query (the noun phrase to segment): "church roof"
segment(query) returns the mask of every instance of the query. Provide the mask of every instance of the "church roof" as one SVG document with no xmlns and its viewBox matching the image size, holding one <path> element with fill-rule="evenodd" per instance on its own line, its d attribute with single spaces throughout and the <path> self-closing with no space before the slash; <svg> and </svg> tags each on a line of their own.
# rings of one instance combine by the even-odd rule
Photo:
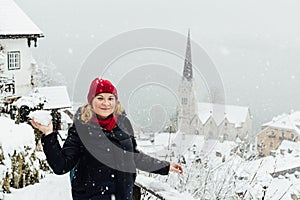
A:
<svg viewBox="0 0 300 200">
<path fill-rule="evenodd" d="M 43 37 L 43 33 L 20 8 L 13 0 L 1 0 L 0 3 L 0 20 L 1 18 L 0 27 L 0 38 L 32 37 Z"/>
<path fill-rule="evenodd" d="M 205 124 L 210 117 L 212 117 L 218 126 L 226 119 L 231 123 L 235 124 L 236 127 L 242 126 L 240 125 L 245 122 L 248 114 L 249 113 L 249 109 L 250 108 L 246 107 L 231 105 L 225 105 L 208 103 L 204 103 L 200 102 L 202 103 L 198 103 L 198 115 L 203 124 Z"/>
</svg>

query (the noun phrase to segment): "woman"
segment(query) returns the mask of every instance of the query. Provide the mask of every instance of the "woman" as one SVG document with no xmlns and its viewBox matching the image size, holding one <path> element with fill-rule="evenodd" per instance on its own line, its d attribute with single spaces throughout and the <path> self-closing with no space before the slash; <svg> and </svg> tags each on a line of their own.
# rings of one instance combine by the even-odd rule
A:
<svg viewBox="0 0 300 200">
<path fill-rule="evenodd" d="M 175 163 L 171 164 L 166 161 L 161 161 L 151 157 L 137 150 L 137 146 L 130 120 L 126 117 L 118 99 L 118 94 L 116 88 L 110 81 L 99 78 L 96 78 L 91 84 L 87 98 L 88 104 L 80 108 L 75 115 L 73 125 L 68 131 L 68 136 L 62 148 L 57 139 L 57 130 L 53 130 L 53 125 L 44 126 L 34 121 L 34 119 L 31 120 L 32 125 L 43 132 L 42 143 L 45 155 L 50 166 L 56 174 L 63 174 L 73 170 L 74 175 L 71 181 L 73 199 L 81 199 L 102 200 L 115 199 L 119 200 L 128 199 L 132 199 L 132 194 L 136 173 L 136 168 L 149 172 L 165 175 L 172 171 L 182 174 L 183 170 L 181 166 Z"/>
</svg>

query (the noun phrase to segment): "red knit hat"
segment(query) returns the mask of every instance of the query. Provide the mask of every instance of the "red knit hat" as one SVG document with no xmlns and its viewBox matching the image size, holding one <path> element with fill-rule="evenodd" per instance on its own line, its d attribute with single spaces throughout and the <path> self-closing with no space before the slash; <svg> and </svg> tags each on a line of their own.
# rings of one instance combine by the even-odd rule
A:
<svg viewBox="0 0 300 200">
<path fill-rule="evenodd" d="M 89 91 L 87 98 L 88 102 L 91 103 L 92 99 L 97 95 L 100 93 L 109 93 L 113 94 L 116 98 L 117 100 L 118 98 L 118 94 L 116 89 L 114 85 L 108 80 L 103 79 L 99 78 L 95 78 L 91 83 Z"/>
</svg>

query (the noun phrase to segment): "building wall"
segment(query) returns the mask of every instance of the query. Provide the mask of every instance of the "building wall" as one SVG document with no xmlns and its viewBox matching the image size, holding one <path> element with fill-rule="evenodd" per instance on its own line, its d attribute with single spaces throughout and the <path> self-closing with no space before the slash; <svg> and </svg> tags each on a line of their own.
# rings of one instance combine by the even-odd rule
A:
<svg viewBox="0 0 300 200">
<path fill-rule="evenodd" d="M 31 79 L 32 74 L 33 72 L 33 68 L 31 64 L 31 52 L 27 44 L 27 40 L 26 38 L 23 38 L 19 39 L 4 39 L 0 40 L 1 44 L 5 47 L 4 52 L 5 59 L 4 68 L 4 74 L 6 74 L 11 77 L 14 76 L 15 84 L 15 95 L 22 95 L 26 94 L 32 90 Z M 12 70 L 8 70 L 7 52 L 9 52 L 10 51 L 20 51 L 20 58 L 21 64 L 20 69 Z"/>
<path fill-rule="evenodd" d="M 249 112 L 248 115 L 244 123 L 237 127 L 235 123 L 231 123 L 225 118 L 218 126 L 212 117 L 211 117 L 203 124 L 198 115 L 195 116 L 192 120 L 190 126 L 193 130 L 191 133 L 199 134 L 211 139 L 222 139 L 230 141 L 235 141 L 238 136 L 241 140 L 249 142 L 249 134 L 251 133 L 252 129 L 252 117 L 251 119 Z"/>
<path fill-rule="evenodd" d="M 222 130 L 219 130 L 222 132 L 222 136 L 224 140 L 236 141 L 235 140 L 237 135 L 237 131 L 235 125 L 236 124 L 230 123 L 225 117 L 225 120 L 220 124 L 220 128 L 222 128 Z"/>
<path fill-rule="evenodd" d="M 182 132 L 187 133 L 189 134 L 194 133 L 195 129 L 191 127 L 192 118 L 196 115 L 196 109 L 197 111 L 195 96 L 194 90 L 193 83 L 192 81 L 188 81 L 185 79 L 183 79 L 179 87 L 179 104 L 178 123 L 178 129 Z"/>
<path fill-rule="evenodd" d="M 216 123 L 212 117 L 210 117 L 204 125 L 204 134 L 205 138 L 210 139 L 219 139 L 220 134 L 219 129 Z"/>
<path fill-rule="evenodd" d="M 288 140 L 296 142 L 299 141 L 299 137 L 297 132 L 293 130 L 280 129 L 278 128 L 266 127 L 258 134 L 257 139 L 257 149 L 260 155 L 262 156 L 266 156 L 271 155 L 272 151 L 277 150 L 283 140 Z"/>
<path fill-rule="evenodd" d="M 198 135 L 204 135 L 204 131 L 203 127 L 204 128 L 203 124 L 199 118 L 198 115 L 195 115 L 192 120 L 191 123 L 192 134 L 193 133 L 194 133 Z"/>
<path fill-rule="evenodd" d="M 244 139 L 248 141 L 249 142 L 254 143 L 255 138 L 252 133 L 253 122 L 252 117 L 249 110 L 248 108 L 248 112 L 246 117 L 245 122 L 242 127 L 243 127 L 242 129 L 242 133 L 240 134 L 241 138 L 246 138 Z"/>
<path fill-rule="evenodd" d="M 246 121 L 242 123 L 241 126 L 237 127 L 236 126 L 237 134 L 237 135 L 241 140 L 249 142 L 253 142 L 255 141 L 250 141 L 252 136 L 251 134 L 252 132 L 252 118 L 249 111 L 248 112 L 245 120 Z"/>
</svg>

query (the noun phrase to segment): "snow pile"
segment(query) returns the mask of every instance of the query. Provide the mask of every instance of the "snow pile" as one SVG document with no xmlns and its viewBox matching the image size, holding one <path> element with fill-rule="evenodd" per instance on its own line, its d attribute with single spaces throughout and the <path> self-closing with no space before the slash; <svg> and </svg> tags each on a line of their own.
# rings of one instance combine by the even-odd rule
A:
<svg viewBox="0 0 300 200">
<path fill-rule="evenodd" d="M 2 199 L 9 200 L 17 200 L 15 199 L 24 200 L 40 199 L 45 200 L 60 200 L 58 199 L 67 200 L 72 200 L 71 194 L 71 190 L 69 173 L 62 175 L 57 175 L 51 174 L 47 175 L 47 178 L 41 180 L 39 184 L 31 185 L 28 186 L 24 188 L 18 189 L 11 189 L 12 193 L 10 194 L 4 194 L 4 198 Z"/>
<path fill-rule="evenodd" d="M 48 126 L 50 122 L 52 119 L 51 113 L 50 111 L 42 110 L 35 110 L 37 111 L 30 112 L 29 117 L 32 119 L 34 119 L 34 121 L 41 124 L 45 126 Z"/>
<path fill-rule="evenodd" d="M 30 125 L 21 123 L 22 124 L 15 124 L 15 122 L 5 117 L 0 117 L 0 124 L 1 130 L 0 139 L 0 143 L 2 146 L 4 152 L 11 154 L 16 150 L 18 152 L 22 151 L 24 148 L 24 145 L 33 149 L 35 148 L 35 144 L 34 131 Z"/>
<path fill-rule="evenodd" d="M 34 131 L 30 125 L 23 123 L 19 124 L 15 124 L 13 120 L 4 117 L 0 117 L 0 124 L 1 128 L 0 137 L 0 183 L 2 189 L 0 193 L 0 199 L 3 199 L 3 193 L 10 193 L 12 188 L 22 188 L 35 183 L 39 182 L 39 180 L 45 176 L 46 171 L 49 171 L 49 167 L 45 161 L 45 157 L 42 152 L 36 152 L 36 142 L 35 135 Z"/>
</svg>

